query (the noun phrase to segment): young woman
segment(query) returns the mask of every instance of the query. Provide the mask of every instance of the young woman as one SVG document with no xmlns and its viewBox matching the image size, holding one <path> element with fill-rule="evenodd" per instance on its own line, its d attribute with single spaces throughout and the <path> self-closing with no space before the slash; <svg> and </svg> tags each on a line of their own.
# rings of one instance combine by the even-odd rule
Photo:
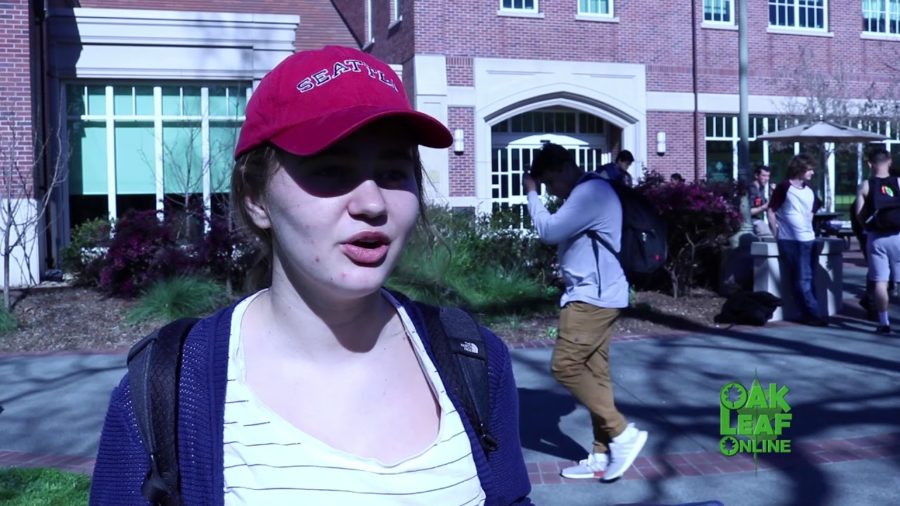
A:
<svg viewBox="0 0 900 506">
<path fill-rule="evenodd" d="M 499 449 L 485 453 L 455 393 L 445 386 L 418 306 L 382 288 L 415 225 L 422 206 L 422 174 L 417 145 L 446 148 L 453 137 L 439 121 L 411 109 L 397 75 L 383 62 L 351 48 L 328 47 L 290 56 L 264 78 L 250 100 L 236 150 L 231 201 L 240 221 L 263 242 L 268 252 L 263 272 L 267 287 L 199 322 L 185 341 L 180 379 L 178 439 L 182 504 L 189 505 L 278 504 L 431 505 L 527 504 L 530 488 L 519 441 L 517 396 L 508 351 L 496 336 L 485 330 L 491 408 L 487 423 Z M 141 444 L 126 377 L 112 395 L 94 474 L 91 504 L 146 504 L 140 490 L 150 462 Z"/>
</svg>

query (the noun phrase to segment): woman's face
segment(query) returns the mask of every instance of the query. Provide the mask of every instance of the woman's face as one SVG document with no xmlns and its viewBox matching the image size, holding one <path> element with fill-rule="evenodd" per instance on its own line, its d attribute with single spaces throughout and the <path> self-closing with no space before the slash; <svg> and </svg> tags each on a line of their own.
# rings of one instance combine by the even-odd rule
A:
<svg viewBox="0 0 900 506">
<path fill-rule="evenodd" d="M 273 285 L 283 276 L 302 290 L 323 291 L 341 298 L 354 298 L 371 294 L 382 286 L 399 257 L 418 217 L 419 195 L 416 180 L 415 146 L 404 129 L 389 121 L 381 121 L 365 127 L 321 153 L 310 157 L 283 156 L 259 202 L 245 201 L 252 218 L 259 228 L 271 229 L 273 240 Z"/>
</svg>

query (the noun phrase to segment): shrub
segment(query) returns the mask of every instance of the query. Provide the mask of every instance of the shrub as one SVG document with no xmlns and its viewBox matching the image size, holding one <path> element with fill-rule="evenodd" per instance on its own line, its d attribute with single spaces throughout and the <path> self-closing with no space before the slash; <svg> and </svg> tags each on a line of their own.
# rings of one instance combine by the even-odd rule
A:
<svg viewBox="0 0 900 506">
<path fill-rule="evenodd" d="M 230 225 L 227 217 L 213 215 L 206 223 L 201 209 L 188 212 L 180 211 L 167 213 L 161 221 L 156 211 L 131 211 L 116 223 L 106 257 L 102 260 L 99 278 L 99 286 L 112 295 L 127 297 L 135 296 L 159 281 L 181 274 L 207 276 L 225 283 L 229 286 L 241 286 L 245 273 L 257 253 L 257 244 L 251 239 L 247 239 Z"/>
<path fill-rule="evenodd" d="M 656 173 L 650 173 L 638 189 L 652 201 L 661 212 L 668 225 L 669 258 L 664 267 L 667 273 L 673 296 L 689 295 L 693 287 L 713 283 L 718 273 L 720 249 L 740 229 L 741 217 L 738 202 L 742 191 L 735 183 L 712 183 L 703 181 L 686 184 L 670 184 Z"/>
<path fill-rule="evenodd" d="M 196 246 L 193 253 L 199 266 L 213 278 L 224 283 L 230 287 L 242 287 L 247 273 L 258 254 L 260 246 L 254 237 L 249 237 L 240 230 L 234 227 L 227 216 L 213 215 L 208 221 L 208 230 Z"/>
<path fill-rule="evenodd" d="M 10 468 L 0 470 L 0 503 L 10 506 L 16 506 L 87 505 L 90 486 L 90 479 L 83 475 L 59 471 L 52 469 L 30 469 Z"/>
<path fill-rule="evenodd" d="M 139 293 L 159 280 L 179 274 L 193 272 L 195 265 L 188 252 L 177 243 L 176 227 L 168 220 L 159 221 L 157 211 L 129 211 L 116 223 L 114 236 L 111 241 L 100 277 L 100 287 L 112 295 L 130 297 Z"/>
<path fill-rule="evenodd" d="M 156 282 L 141 296 L 136 305 L 129 313 L 127 318 L 130 323 L 138 323 L 149 320 L 168 321 L 188 316 L 198 316 L 210 313 L 227 302 L 228 298 L 224 287 L 215 281 L 196 277 L 186 277 L 180 276 Z"/>
<path fill-rule="evenodd" d="M 1 303 L 0 305 L 0 334 L 13 331 L 17 328 L 18 324 L 17 320 L 14 315 L 11 311 L 6 309 Z"/>
<path fill-rule="evenodd" d="M 96 218 L 76 226 L 72 231 L 69 245 L 61 251 L 62 263 L 62 268 L 73 275 L 75 283 L 81 285 L 99 285 L 100 279 L 100 273 L 103 266 L 104 255 L 110 243 L 111 224 L 106 218 Z"/>
<path fill-rule="evenodd" d="M 413 298 L 429 303 L 461 306 L 476 312 L 505 313 L 528 312 L 555 302 L 558 296 L 553 269 L 554 250 L 540 243 L 531 233 L 512 228 L 507 225 L 508 216 L 479 217 L 442 208 L 430 208 L 427 214 L 431 229 L 419 231 L 410 241 L 398 267 L 387 285 L 403 291 Z"/>
</svg>

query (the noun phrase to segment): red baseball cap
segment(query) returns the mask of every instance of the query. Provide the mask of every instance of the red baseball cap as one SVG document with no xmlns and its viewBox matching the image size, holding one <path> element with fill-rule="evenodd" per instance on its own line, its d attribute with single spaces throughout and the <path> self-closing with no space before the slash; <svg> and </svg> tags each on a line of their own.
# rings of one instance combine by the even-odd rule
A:
<svg viewBox="0 0 900 506">
<path fill-rule="evenodd" d="M 251 97 L 246 109 L 246 116 L 235 150 L 235 158 L 267 141 L 292 154 L 306 156 L 318 153 L 361 127 L 381 118 L 400 118 L 408 123 L 417 144 L 435 148 L 448 148 L 453 142 L 451 131 L 435 118 L 416 111 L 411 107 L 399 77 L 388 65 L 372 56 L 355 49 L 337 46 L 328 46 L 321 49 L 293 54 L 281 62 L 263 78 Z"/>
</svg>

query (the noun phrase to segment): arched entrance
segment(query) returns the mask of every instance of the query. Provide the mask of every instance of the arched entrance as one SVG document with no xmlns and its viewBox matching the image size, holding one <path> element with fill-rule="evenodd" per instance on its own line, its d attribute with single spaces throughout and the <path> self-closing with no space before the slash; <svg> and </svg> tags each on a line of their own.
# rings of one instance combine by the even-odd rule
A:
<svg viewBox="0 0 900 506">
<path fill-rule="evenodd" d="M 511 210 L 520 216 L 520 222 L 524 225 L 529 223 L 527 215 L 527 199 L 522 187 L 522 177 L 525 169 L 529 167 L 535 154 L 546 141 L 564 146 L 571 152 L 581 167 L 588 171 L 595 170 L 611 160 L 611 152 L 621 150 L 622 129 L 600 117 L 565 106 L 550 106 L 521 113 L 495 123 L 491 125 L 491 152 L 490 195 L 492 211 Z"/>
</svg>

